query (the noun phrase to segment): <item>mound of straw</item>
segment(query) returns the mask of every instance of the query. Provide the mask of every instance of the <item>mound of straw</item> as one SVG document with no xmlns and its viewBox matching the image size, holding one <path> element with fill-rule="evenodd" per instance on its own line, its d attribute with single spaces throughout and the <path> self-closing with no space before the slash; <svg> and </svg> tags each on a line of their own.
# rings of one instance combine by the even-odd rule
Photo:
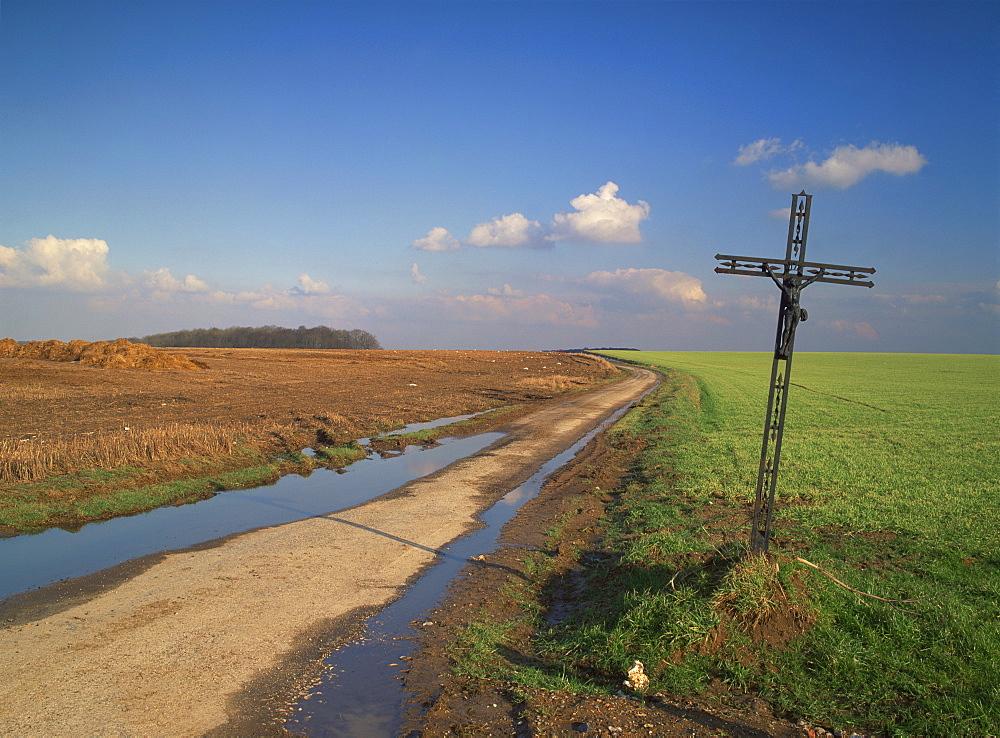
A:
<svg viewBox="0 0 1000 738">
<path fill-rule="evenodd" d="M 145 344 L 131 342 L 123 338 L 110 342 L 105 341 L 89 342 L 74 340 L 67 343 L 57 340 L 37 341 L 20 344 L 10 338 L 0 339 L 0 358 L 36 359 L 63 362 L 73 362 L 105 368 L 136 369 L 151 371 L 192 370 L 204 367 L 182 355 L 164 353 Z"/>
</svg>

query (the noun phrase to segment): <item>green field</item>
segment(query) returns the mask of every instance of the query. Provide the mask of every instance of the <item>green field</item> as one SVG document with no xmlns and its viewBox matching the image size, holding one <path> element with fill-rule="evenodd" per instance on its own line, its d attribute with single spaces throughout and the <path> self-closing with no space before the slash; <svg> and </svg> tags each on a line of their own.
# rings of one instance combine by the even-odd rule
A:
<svg viewBox="0 0 1000 738">
<path fill-rule="evenodd" d="M 778 497 L 806 501 L 811 504 L 785 511 L 778 516 L 799 520 L 811 526 L 843 526 L 855 530 L 891 530 L 924 539 L 925 545 L 941 547 L 942 558 L 1000 556 L 1000 487 L 1000 357 L 982 355 L 802 354 L 794 358 Z M 714 491 L 752 499 L 756 480 L 771 358 L 769 353 L 622 352 L 616 357 L 689 373 L 699 384 L 702 406 L 698 426 L 703 432 L 696 451 L 679 454 L 681 489 L 705 495 Z"/>
<path fill-rule="evenodd" d="M 836 728 L 894 735 L 990 735 L 1000 724 L 1000 358 L 980 355 L 797 354 L 793 366 L 770 559 L 748 556 L 749 516 L 759 459 L 771 355 L 760 353 L 608 352 L 609 356 L 655 367 L 665 375 L 662 386 L 609 431 L 613 445 L 644 445 L 610 509 L 606 536 L 599 550 L 581 553 L 586 580 L 575 614 L 555 626 L 536 621 L 534 666 L 508 665 L 511 680 L 591 692 L 615 692 L 632 658 L 644 661 L 654 689 L 672 693 L 759 694 L 778 714 Z"/>
<path fill-rule="evenodd" d="M 785 709 L 833 724 L 848 722 L 891 732 L 987 734 L 1000 726 L 1000 422 L 1000 359 L 981 355 L 798 354 L 793 365 L 774 530 L 774 550 L 786 589 L 808 615 L 809 628 L 779 649 L 752 642 L 707 656 L 689 648 L 691 663 L 662 678 L 679 686 L 714 675 L 742 687 L 756 688 Z M 689 375 L 697 382 L 696 408 L 673 407 L 670 412 L 691 422 L 677 438 L 666 430 L 666 448 L 655 444 L 646 451 L 643 499 L 665 496 L 630 522 L 651 537 L 631 553 L 636 560 L 652 547 L 651 563 L 719 546 L 720 535 L 702 516 L 683 518 L 698 503 L 733 507 L 753 500 L 770 364 L 770 354 L 624 352 L 618 357 Z M 707 607 L 727 599 L 719 590 L 741 585 L 725 579 L 714 584 L 708 575 L 670 591 L 673 606 L 696 620 L 693 634 L 678 633 L 680 643 L 714 620 Z M 624 430 L 642 435 L 645 424 L 662 427 L 660 414 L 651 407 L 640 408 Z M 798 561 L 811 561 L 855 589 L 887 599 L 918 601 L 891 604 L 852 593 Z M 648 465 L 668 466 L 673 475 L 657 478 Z M 738 542 L 749 526 L 734 528 L 725 540 Z M 755 651 L 754 660 L 739 651 Z"/>
</svg>

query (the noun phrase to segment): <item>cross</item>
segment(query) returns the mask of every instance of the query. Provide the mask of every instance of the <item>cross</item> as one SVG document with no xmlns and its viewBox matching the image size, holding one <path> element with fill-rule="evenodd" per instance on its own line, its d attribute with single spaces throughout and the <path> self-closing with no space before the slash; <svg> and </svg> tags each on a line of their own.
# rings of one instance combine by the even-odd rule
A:
<svg viewBox="0 0 1000 738">
<path fill-rule="evenodd" d="M 806 246 L 812 197 L 804 192 L 792 196 L 785 259 L 771 259 L 717 254 L 715 258 L 723 263 L 715 269 L 716 273 L 769 277 L 781 290 L 781 295 L 767 409 L 765 420 L 754 506 L 750 544 L 751 552 L 766 553 L 769 546 L 774 502 L 787 402 L 795 334 L 799 322 L 807 321 L 807 311 L 800 307 L 801 291 L 810 284 L 821 282 L 873 287 L 873 283 L 868 278 L 875 272 L 874 268 L 853 267 L 805 261 Z"/>
</svg>

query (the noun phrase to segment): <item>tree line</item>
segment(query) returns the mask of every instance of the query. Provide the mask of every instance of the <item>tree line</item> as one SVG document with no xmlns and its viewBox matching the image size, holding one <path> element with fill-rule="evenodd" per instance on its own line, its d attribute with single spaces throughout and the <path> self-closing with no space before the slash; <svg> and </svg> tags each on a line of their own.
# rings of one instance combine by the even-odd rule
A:
<svg viewBox="0 0 1000 738">
<path fill-rule="evenodd" d="M 366 331 L 358 329 L 347 330 L 330 328 L 322 325 L 311 328 L 300 326 L 296 329 L 269 325 L 260 327 L 241 327 L 194 329 L 155 334 L 131 340 L 157 347 L 261 348 L 355 349 L 381 349 L 376 337 Z"/>
</svg>

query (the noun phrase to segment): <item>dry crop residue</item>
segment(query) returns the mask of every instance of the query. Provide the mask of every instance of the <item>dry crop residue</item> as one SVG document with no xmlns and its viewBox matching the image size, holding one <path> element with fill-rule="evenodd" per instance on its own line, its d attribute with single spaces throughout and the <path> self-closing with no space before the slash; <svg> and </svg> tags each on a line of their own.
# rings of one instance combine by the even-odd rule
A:
<svg viewBox="0 0 1000 738">
<path fill-rule="evenodd" d="M 123 467 L 141 470 L 124 481 L 117 477 L 106 485 L 97 480 L 60 497 L 74 501 L 118 489 L 183 479 L 197 479 L 271 461 L 275 454 L 293 455 L 306 447 L 346 444 L 409 424 L 503 407 L 505 412 L 490 422 L 508 422 L 537 403 L 623 375 L 607 362 L 596 357 L 550 352 L 233 349 L 161 349 L 161 358 L 204 368 L 197 371 L 123 368 L 120 360 L 106 368 L 73 359 L 84 354 L 85 342 L 43 342 L 37 345 L 19 345 L 10 340 L 2 342 L 7 358 L 0 351 L 0 403 L 19 412 L 0 414 L 0 450 L 8 463 L 0 471 L 0 491 L 27 481 L 47 501 L 51 487 L 45 485 L 46 474 L 70 475 L 96 468 Z M 142 351 L 126 341 L 91 344 L 86 356 L 123 356 Z M 48 524 L 77 523 L 74 511 L 52 510 Z M 226 451 L 235 443 L 252 454 Z M 216 487 L 205 484 L 206 495 Z"/>
<path fill-rule="evenodd" d="M 153 350 L 167 359 L 205 367 L 200 371 L 136 371 L 116 362 L 110 371 L 74 358 L 52 361 L 43 357 L 42 343 L 52 355 L 70 356 L 85 342 L 39 342 L 39 348 L 0 340 L 0 400 L 19 411 L 0 416 L 0 438 L 88 433 L 130 427 L 202 422 L 251 424 L 261 444 L 297 450 L 316 441 L 316 432 L 322 428 L 330 439 L 349 441 L 386 428 L 505 406 L 535 402 L 621 374 L 608 363 L 595 357 L 548 352 L 234 349 L 185 348 Z M 119 342 L 88 344 L 109 353 Z"/>
<path fill-rule="evenodd" d="M 123 338 L 110 342 L 105 341 L 89 342 L 75 340 L 65 343 L 57 340 L 37 341 L 20 344 L 9 338 L 0 339 L 0 358 L 38 359 L 47 361 L 70 362 L 106 368 L 137 369 L 148 371 L 194 370 L 204 367 L 182 355 L 168 354 L 144 344 L 131 342 Z"/>
</svg>

